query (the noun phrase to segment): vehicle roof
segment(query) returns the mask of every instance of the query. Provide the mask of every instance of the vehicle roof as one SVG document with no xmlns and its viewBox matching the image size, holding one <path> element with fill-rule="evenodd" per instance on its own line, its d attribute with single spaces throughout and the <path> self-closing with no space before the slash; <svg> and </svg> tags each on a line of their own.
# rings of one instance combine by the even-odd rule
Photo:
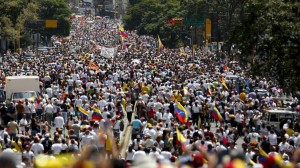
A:
<svg viewBox="0 0 300 168">
<path fill-rule="evenodd" d="M 278 113 L 291 114 L 296 114 L 296 112 L 291 111 L 283 109 L 284 108 L 281 108 L 277 109 L 267 110 L 268 113 Z"/>
<path fill-rule="evenodd" d="M 10 79 L 37 79 L 40 77 L 36 76 L 8 76 L 5 78 L 9 80 Z"/>
</svg>

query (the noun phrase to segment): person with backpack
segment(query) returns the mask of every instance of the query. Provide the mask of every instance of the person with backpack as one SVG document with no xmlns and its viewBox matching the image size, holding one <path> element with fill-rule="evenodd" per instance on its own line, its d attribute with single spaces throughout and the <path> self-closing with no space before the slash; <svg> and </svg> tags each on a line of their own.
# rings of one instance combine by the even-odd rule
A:
<svg viewBox="0 0 300 168">
<path fill-rule="evenodd" d="M 44 147 L 44 153 L 47 153 L 52 150 L 51 149 L 53 143 L 51 139 L 50 140 L 50 136 L 49 133 L 45 135 L 45 139 L 43 141 L 42 139 L 42 144 Z"/>
</svg>

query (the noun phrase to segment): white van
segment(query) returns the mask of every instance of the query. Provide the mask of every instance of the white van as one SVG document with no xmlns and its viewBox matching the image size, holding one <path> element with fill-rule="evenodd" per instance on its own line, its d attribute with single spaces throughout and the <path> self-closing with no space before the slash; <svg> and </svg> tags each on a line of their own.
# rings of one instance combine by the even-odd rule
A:
<svg viewBox="0 0 300 168">
<path fill-rule="evenodd" d="M 283 125 L 288 121 L 286 120 L 291 120 L 293 122 L 296 118 L 296 112 L 293 112 L 288 110 L 284 108 L 279 108 L 277 109 L 267 110 L 266 117 L 265 122 L 266 120 L 266 124 L 270 125 L 274 125 L 275 128 L 282 129 Z"/>
</svg>

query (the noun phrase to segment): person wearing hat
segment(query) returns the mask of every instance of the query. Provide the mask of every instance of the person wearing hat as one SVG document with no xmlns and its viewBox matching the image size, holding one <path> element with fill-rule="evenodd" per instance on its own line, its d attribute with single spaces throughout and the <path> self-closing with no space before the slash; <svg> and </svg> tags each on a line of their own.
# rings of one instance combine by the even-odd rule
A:
<svg viewBox="0 0 300 168">
<path fill-rule="evenodd" d="M 142 146 L 146 148 L 149 148 L 153 146 L 154 144 L 154 142 L 152 138 L 151 137 L 150 133 L 146 133 L 148 134 L 145 134 L 145 138 L 143 142 L 142 141 Z"/>
</svg>

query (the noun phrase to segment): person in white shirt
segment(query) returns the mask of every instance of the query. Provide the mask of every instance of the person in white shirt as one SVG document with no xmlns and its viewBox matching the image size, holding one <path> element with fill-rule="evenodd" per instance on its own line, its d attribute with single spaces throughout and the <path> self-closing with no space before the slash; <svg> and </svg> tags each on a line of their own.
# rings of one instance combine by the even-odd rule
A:
<svg viewBox="0 0 300 168">
<path fill-rule="evenodd" d="M 29 107 L 32 114 L 32 116 L 30 117 L 35 118 L 36 116 L 36 111 L 35 107 L 34 100 L 30 100 L 30 102 Z"/>
<path fill-rule="evenodd" d="M 90 145 L 92 142 L 94 138 L 90 133 L 88 129 L 85 131 L 86 132 L 80 135 L 81 143 L 81 147 Z"/>
<path fill-rule="evenodd" d="M 268 134 L 268 139 L 271 146 L 277 146 L 277 136 L 275 132 L 273 131 L 275 130 L 271 130 L 269 136 Z"/>
<path fill-rule="evenodd" d="M 287 124 L 286 122 L 283 126 L 283 130 L 284 130 L 288 129 L 291 122 L 291 120 L 287 120 Z"/>
<path fill-rule="evenodd" d="M 287 138 L 285 137 L 281 140 L 283 141 L 278 144 L 279 150 L 279 151 L 282 155 L 289 147 L 290 146 L 288 142 L 287 143 Z"/>
<path fill-rule="evenodd" d="M 20 128 L 19 126 L 22 135 L 24 135 L 25 131 L 25 126 L 29 125 L 28 124 L 27 119 L 26 121 L 26 116 L 27 115 L 23 114 L 23 118 L 20 120 L 19 124 Z"/>
<path fill-rule="evenodd" d="M 125 157 L 125 158 L 127 162 L 132 162 L 133 161 L 134 153 L 135 155 L 135 150 L 133 150 L 133 146 L 131 144 L 126 152 Z"/>
<path fill-rule="evenodd" d="M 36 157 L 37 155 L 44 152 L 44 146 L 40 143 L 40 139 L 37 137 L 34 138 L 34 143 L 32 144 L 31 149 L 33 152 Z"/>
<path fill-rule="evenodd" d="M 163 119 L 165 119 L 165 124 L 171 125 L 170 124 L 171 120 L 173 117 L 173 116 L 168 109 L 167 112 L 163 114 Z"/>
<path fill-rule="evenodd" d="M 51 147 L 51 148 L 53 155 L 57 155 L 61 153 L 63 149 L 61 142 L 61 141 L 59 138 Z"/>
<path fill-rule="evenodd" d="M 31 162 L 32 164 L 32 159 L 33 159 L 35 155 L 34 154 L 30 149 L 30 146 L 28 145 L 26 145 L 25 151 L 23 153 L 23 157 L 27 158 L 30 164 Z"/>
<path fill-rule="evenodd" d="M 53 116 L 54 109 L 52 105 L 51 106 L 50 101 L 48 101 L 44 108 L 46 121 L 51 125 Z"/>
<path fill-rule="evenodd" d="M 250 138 L 250 142 L 258 142 L 258 138 L 261 136 L 256 132 L 255 133 L 255 128 L 251 128 L 253 129 L 253 132 L 249 133 L 247 137 L 248 138 Z"/>
<path fill-rule="evenodd" d="M 58 113 L 54 120 L 54 124 L 57 130 L 57 128 L 63 129 L 65 125 L 63 117 L 62 118 L 61 113 Z"/>
</svg>

